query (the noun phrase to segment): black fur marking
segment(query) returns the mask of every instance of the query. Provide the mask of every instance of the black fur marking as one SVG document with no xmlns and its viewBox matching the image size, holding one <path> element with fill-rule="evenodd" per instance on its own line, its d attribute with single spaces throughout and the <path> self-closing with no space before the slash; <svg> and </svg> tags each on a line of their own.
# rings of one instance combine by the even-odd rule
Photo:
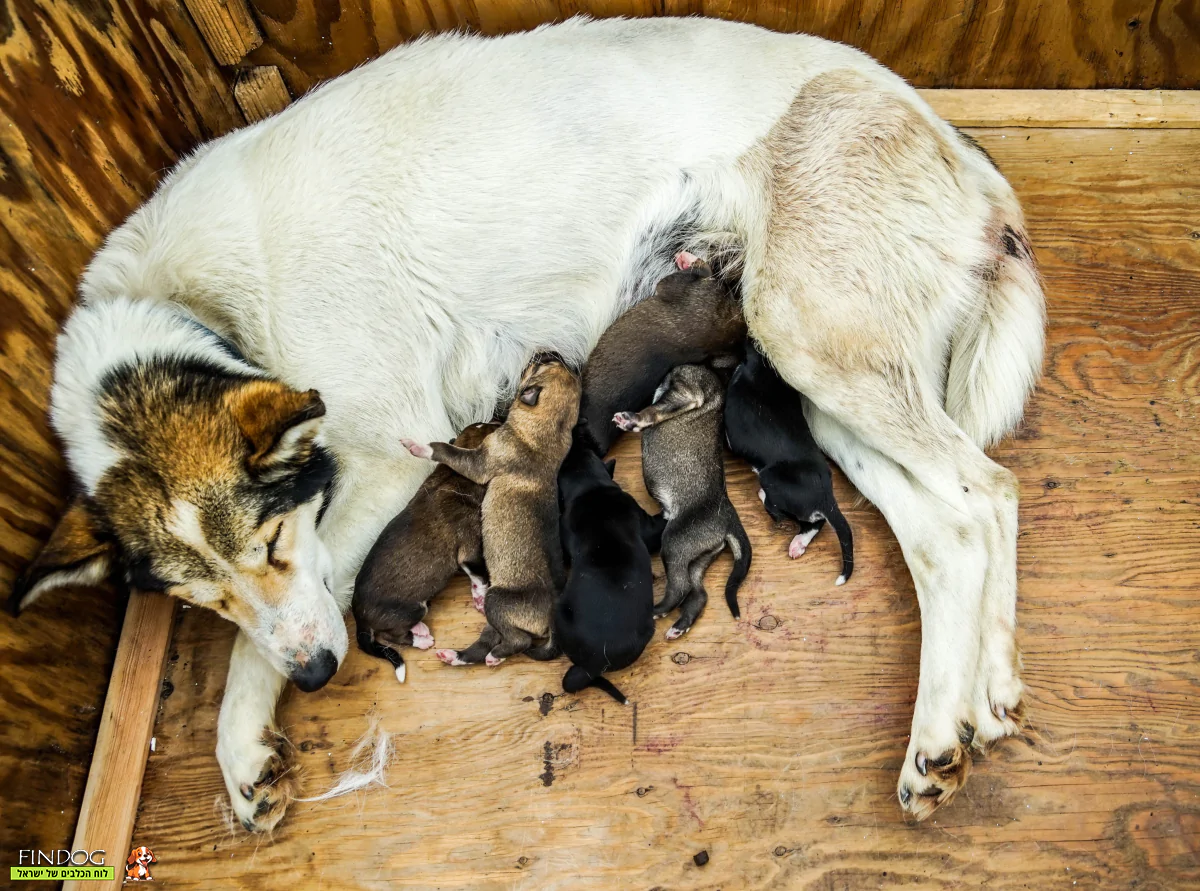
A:
<svg viewBox="0 0 1200 891">
<path fill-rule="evenodd" d="M 242 488 L 244 492 L 259 502 L 258 521 L 260 525 L 272 517 L 287 513 L 321 495 L 325 496 L 318 518 L 318 525 L 329 503 L 329 495 L 335 486 L 338 468 L 337 462 L 332 452 L 322 446 L 314 446 L 307 461 L 292 468 L 290 473 L 282 479 L 267 484 L 251 483 Z"/>
<path fill-rule="evenodd" d="M 127 557 L 125 561 L 125 580 L 127 584 L 136 589 L 147 591 L 163 592 L 170 586 L 168 582 L 157 575 L 153 570 L 150 558 L 146 556 Z"/>
</svg>

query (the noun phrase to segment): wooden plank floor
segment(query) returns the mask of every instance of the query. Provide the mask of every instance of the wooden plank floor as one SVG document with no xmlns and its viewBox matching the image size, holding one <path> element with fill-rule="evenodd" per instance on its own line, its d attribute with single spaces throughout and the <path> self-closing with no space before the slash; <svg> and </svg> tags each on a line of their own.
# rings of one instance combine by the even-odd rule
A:
<svg viewBox="0 0 1200 891">
<path fill-rule="evenodd" d="M 450 669 L 426 653 L 411 655 L 408 684 L 399 687 L 389 667 L 353 652 L 332 683 L 317 694 L 288 693 L 281 712 L 312 795 L 326 789 L 372 716 L 397 736 L 389 786 L 323 804 L 296 804 L 270 841 L 230 827 L 213 749 L 231 629 L 207 612 L 181 610 L 134 839 L 157 852 L 156 878 L 174 888 L 710 889 L 1009 888 L 1200 888 L 1200 154 L 1200 130 L 1008 129 L 972 131 L 997 159 L 1023 199 L 1046 280 L 1050 321 L 1046 374 L 1020 433 L 995 453 L 1022 480 L 1019 625 L 1028 695 L 1029 730 L 978 761 L 965 792 L 924 825 L 906 825 L 893 797 L 917 682 L 920 616 L 899 549 L 879 514 L 867 505 L 847 512 L 857 531 L 857 570 L 850 584 L 836 589 L 837 543 L 824 533 L 801 563 L 786 560 L 787 536 L 770 528 L 744 465 L 730 465 L 730 489 L 757 549 L 737 623 L 717 599 L 684 641 L 652 643 L 640 663 L 617 678 L 636 705 L 623 709 L 599 694 L 559 696 L 562 667 L 514 660 L 497 669 Z M 440 644 L 469 642 L 479 626 L 463 584 L 455 583 L 429 621 Z M 643 495 L 633 440 L 619 451 L 618 478 Z"/>
</svg>

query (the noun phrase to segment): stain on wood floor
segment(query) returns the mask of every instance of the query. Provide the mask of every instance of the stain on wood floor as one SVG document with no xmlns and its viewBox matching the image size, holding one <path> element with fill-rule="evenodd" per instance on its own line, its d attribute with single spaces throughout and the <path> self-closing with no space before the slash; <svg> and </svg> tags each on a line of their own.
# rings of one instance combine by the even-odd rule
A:
<svg viewBox="0 0 1200 891">
<path fill-rule="evenodd" d="M 397 755 L 386 788 L 318 804 L 296 803 L 270 841 L 230 828 L 214 752 L 216 719 L 232 628 L 200 610 L 181 610 L 134 839 L 157 852 L 156 879 L 171 888 L 298 888 L 589 889 L 1132 888 L 1167 891 L 1200 884 L 1200 130 L 972 130 L 1010 177 L 1024 203 L 1046 281 L 1050 320 L 1046 373 L 1020 433 L 994 453 L 1022 480 L 1019 623 L 1029 719 L 1028 732 L 979 759 L 965 791 L 924 825 L 905 825 L 893 796 L 917 683 L 919 620 L 913 589 L 897 545 L 876 510 L 860 505 L 847 512 L 856 532 L 856 572 L 849 585 L 836 589 L 837 541 L 824 532 L 798 564 L 786 559 L 787 534 L 772 530 L 744 465 L 731 464 L 729 489 L 756 547 L 739 623 L 729 618 L 719 595 L 683 641 L 655 640 L 637 666 L 614 677 L 636 705 L 622 708 L 596 691 L 559 696 L 563 666 L 515 659 L 498 669 L 449 669 L 427 652 L 409 656 L 408 684 L 399 687 L 389 666 L 354 651 L 331 684 L 317 694 L 287 693 L 280 720 L 296 745 L 310 795 L 326 790 L 373 714 L 395 737 Z M 440 646 L 470 642 L 479 626 L 464 583 L 455 582 L 428 619 Z M 634 439 L 618 449 L 618 479 L 643 495 Z M 729 568 L 725 557 L 709 576 L 710 591 Z"/>
</svg>

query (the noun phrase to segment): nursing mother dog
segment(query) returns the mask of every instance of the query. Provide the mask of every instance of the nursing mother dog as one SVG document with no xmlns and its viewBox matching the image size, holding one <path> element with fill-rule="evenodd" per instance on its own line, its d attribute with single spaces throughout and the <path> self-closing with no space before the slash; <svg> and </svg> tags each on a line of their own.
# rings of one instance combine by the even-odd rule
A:
<svg viewBox="0 0 1200 891">
<path fill-rule="evenodd" d="M 694 18 L 569 22 L 495 40 L 453 34 L 411 43 L 320 88 L 275 117 L 203 146 L 174 169 L 154 196 L 110 236 L 79 282 L 80 302 L 60 338 L 50 410 L 77 487 L 65 516 L 13 595 L 22 607 L 57 587 L 114 576 L 213 609 L 239 625 L 219 721 L 217 755 L 235 812 L 249 830 L 271 829 L 284 814 L 295 782 L 274 742 L 274 706 L 286 680 L 313 691 L 328 680 L 348 650 L 343 616 L 358 566 L 378 534 L 420 485 L 432 465 L 409 455 L 400 440 L 446 441 L 467 424 L 489 419 L 535 352 L 549 350 L 580 364 L 607 325 L 671 270 L 674 253 L 723 246 L 739 262 L 748 330 L 781 375 L 808 398 L 813 436 L 891 523 L 913 575 L 923 618 L 919 690 L 897 791 L 902 809 L 924 819 L 965 783 L 970 751 L 1018 731 L 1022 692 L 1015 641 L 1017 480 L 980 450 L 1016 424 L 1041 363 L 1044 301 L 1017 199 L 985 154 L 943 121 L 901 80 L 855 50 L 819 39 Z"/>
</svg>

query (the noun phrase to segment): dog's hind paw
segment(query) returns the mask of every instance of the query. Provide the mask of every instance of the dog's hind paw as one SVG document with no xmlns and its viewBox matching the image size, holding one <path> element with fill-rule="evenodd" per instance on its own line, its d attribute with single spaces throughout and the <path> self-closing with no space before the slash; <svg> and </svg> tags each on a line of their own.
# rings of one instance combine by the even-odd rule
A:
<svg viewBox="0 0 1200 891">
<path fill-rule="evenodd" d="M 500 657 L 496 657 L 489 653 L 485 658 L 486 665 L 490 667 L 496 667 L 505 661 L 505 659 Z"/>
<path fill-rule="evenodd" d="M 481 613 L 485 613 L 485 608 L 487 587 L 482 585 L 477 586 L 472 583 L 472 601 L 475 608 Z"/>
<path fill-rule="evenodd" d="M 422 621 L 412 626 L 411 630 L 413 643 L 413 646 L 423 650 L 431 648 L 434 644 L 434 639 L 430 630 Z"/>
<path fill-rule="evenodd" d="M 467 664 L 459 658 L 457 650 L 447 649 L 435 650 L 435 657 L 447 665 L 456 666 L 461 666 Z"/>
<path fill-rule="evenodd" d="M 264 730 L 262 743 L 269 754 L 261 766 L 256 779 L 240 783 L 231 798 L 234 813 L 242 827 L 250 832 L 269 832 L 279 823 L 299 789 L 299 775 L 293 759 L 291 746 L 284 736 Z"/>
<path fill-rule="evenodd" d="M 932 758 L 911 743 L 901 772 L 897 789 L 898 798 L 904 811 L 918 822 L 926 819 L 936 810 L 950 801 L 964 785 L 972 767 L 970 748 L 975 728 L 965 724 L 960 728 L 958 743 Z"/>
</svg>

